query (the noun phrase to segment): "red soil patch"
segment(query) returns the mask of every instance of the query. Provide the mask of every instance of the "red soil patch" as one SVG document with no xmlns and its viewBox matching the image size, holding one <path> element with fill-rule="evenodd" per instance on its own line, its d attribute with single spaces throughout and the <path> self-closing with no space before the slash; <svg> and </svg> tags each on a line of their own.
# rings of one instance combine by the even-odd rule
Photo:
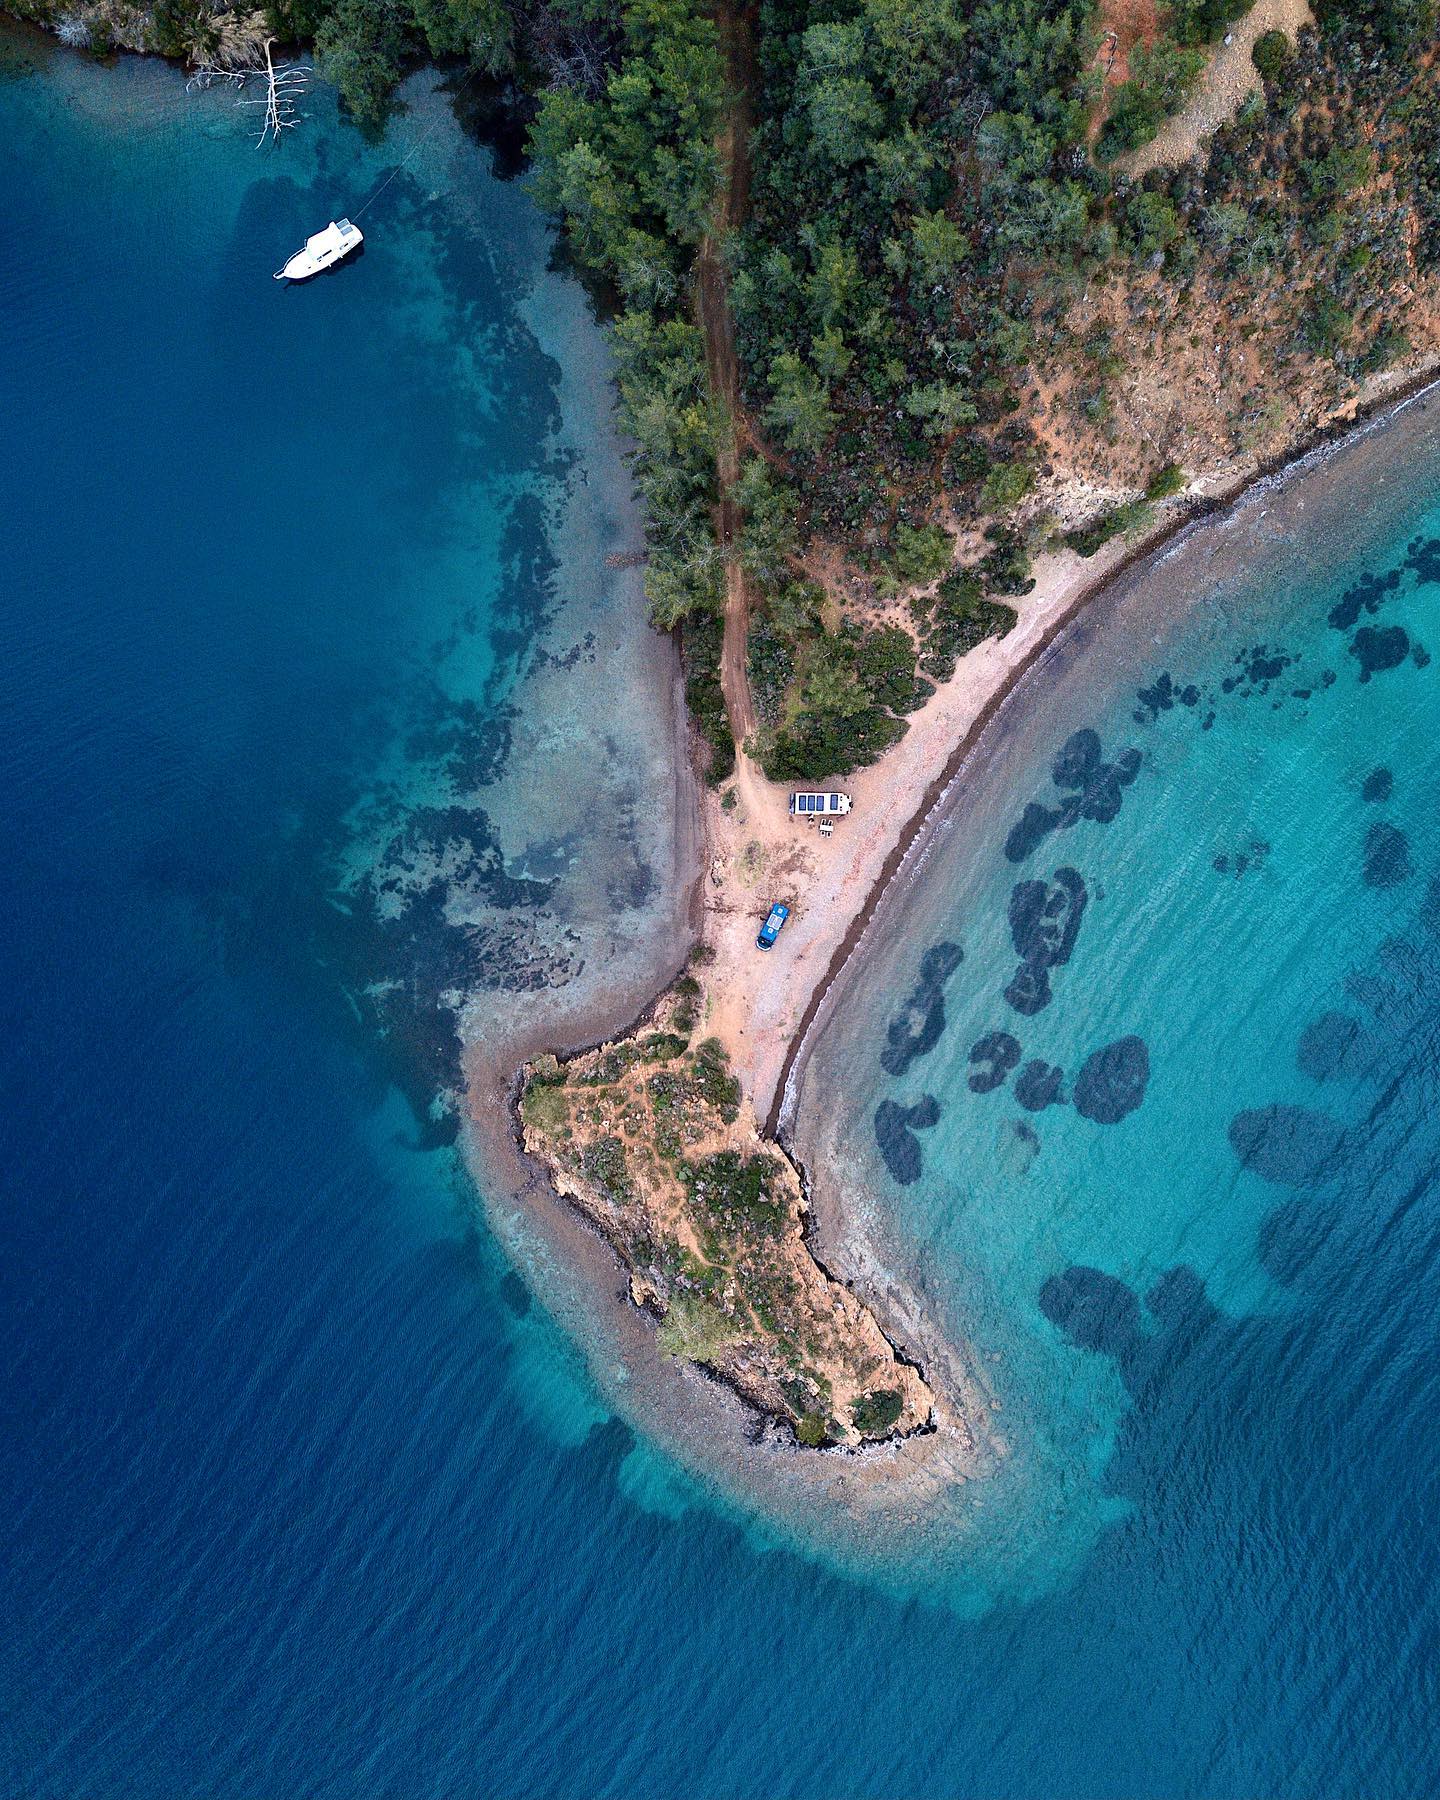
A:
<svg viewBox="0 0 1440 1800">
<path fill-rule="evenodd" d="M 1137 45 L 1148 47 L 1153 44 L 1159 32 L 1160 0 L 1100 0 L 1095 23 L 1102 39 L 1094 66 L 1103 74 L 1107 88 L 1117 86 L 1128 77 L 1130 55 Z"/>
</svg>

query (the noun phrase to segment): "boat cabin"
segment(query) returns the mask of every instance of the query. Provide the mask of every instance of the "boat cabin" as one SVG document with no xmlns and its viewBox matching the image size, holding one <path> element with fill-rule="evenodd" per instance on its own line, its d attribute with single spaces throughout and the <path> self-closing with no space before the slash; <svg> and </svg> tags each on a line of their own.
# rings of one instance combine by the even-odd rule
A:
<svg viewBox="0 0 1440 1800">
<path fill-rule="evenodd" d="M 808 819 L 824 817 L 831 818 L 848 814 L 852 804 L 850 796 L 841 792 L 799 792 L 791 794 L 789 802 L 789 812 L 792 817 Z"/>
</svg>

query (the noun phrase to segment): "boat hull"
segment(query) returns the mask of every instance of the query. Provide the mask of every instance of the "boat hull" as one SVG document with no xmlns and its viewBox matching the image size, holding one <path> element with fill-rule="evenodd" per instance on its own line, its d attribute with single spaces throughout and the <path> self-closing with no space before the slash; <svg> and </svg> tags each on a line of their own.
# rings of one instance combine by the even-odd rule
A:
<svg viewBox="0 0 1440 1800">
<path fill-rule="evenodd" d="M 296 283 L 307 280 L 340 263 L 363 244 L 363 233 L 346 219 L 332 222 L 322 231 L 309 238 L 303 248 L 290 257 L 280 270 L 275 273 L 275 279 Z"/>
</svg>

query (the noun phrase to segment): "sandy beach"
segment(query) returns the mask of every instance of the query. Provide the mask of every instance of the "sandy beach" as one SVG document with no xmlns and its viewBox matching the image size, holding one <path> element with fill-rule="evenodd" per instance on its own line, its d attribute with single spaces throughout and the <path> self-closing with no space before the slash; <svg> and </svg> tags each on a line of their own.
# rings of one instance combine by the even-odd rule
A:
<svg viewBox="0 0 1440 1800">
<path fill-rule="evenodd" d="M 729 811 L 712 795 L 705 806 L 709 869 L 703 884 L 706 940 L 716 951 L 710 985 L 719 996 L 705 1024 L 725 1044 L 759 1114 L 774 1131 L 782 1078 L 793 1042 L 808 1017 L 814 998 L 833 974 L 836 956 L 948 765 L 997 700 L 1084 599 L 1107 581 L 1134 550 L 1116 541 L 1087 562 L 1069 552 L 1040 559 L 1033 592 L 1017 602 L 1018 624 L 1004 639 L 986 641 L 962 660 L 955 674 L 911 720 L 906 736 L 875 765 L 825 784 L 849 794 L 854 808 L 827 840 L 816 825 L 790 819 L 787 802 L 795 784 L 772 784 L 749 756 L 741 752 L 734 780 L 737 802 Z M 760 954 L 754 938 L 769 904 L 784 901 L 793 911 L 773 954 Z"/>
<path fill-rule="evenodd" d="M 1149 556 L 1185 527 L 1238 501 L 1256 482 L 1297 466 L 1362 423 L 1376 421 L 1425 390 L 1434 378 L 1434 364 L 1380 377 L 1344 412 L 1322 422 L 1308 440 L 1275 465 L 1254 464 L 1207 474 L 1160 508 L 1149 530 L 1138 538 L 1114 540 L 1089 560 L 1067 550 L 1037 558 L 1033 591 L 1015 602 L 1019 622 L 1004 639 L 986 641 L 961 660 L 955 674 L 910 721 L 908 732 L 876 765 L 824 784 L 850 794 L 854 807 L 828 840 L 787 814 L 792 784 L 772 784 L 743 749 L 738 756 L 732 808 L 712 793 L 704 799 L 705 871 L 701 884 L 704 941 L 715 951 L 708 986 L 717 996 L 705 1024 L 724 1043 L 760 1118 L 772 1135 L 782 1126 L 786 1083 L 805 1033 L 842 967 L 857 950 L 877 902 L 969 753 L 984 752 L 983 729 L 999 705 L 1070 620 L 1127 568 Z M 758 952 L 754 937 L 770 903 L 787 903 L 793 912 L 773 953 Z"/>
<path fill-rule="evenodd" d="M 1166 506 L 1143 540 L 1112 543 L 1088 561 L 1068 552 L 1042 557 L 1013 631 L 972 651 L 881 763 L 834 784 L 852 796 L 854 809 L 828 840 L 788 817 L 789 786 L 769 783 L 748 755 L 739 757 L 729 808 L 715 791 L 699 797 L 699 837 L 680 860 L 700 870 L 693 884 L 675 895 L 670 957 L 684 941 L 711 946 L 705 1030 L 724 1042 L 759 1119 L 791 1152 L 812 1146 L 801 1089 L 805 1061 L 820 1024 L 859 964 L 870 922 L 931 830 L 963 804 L 963 772 L 983 755 L 994 716 L 1050 649 L 1124 570 L 1142 571 L 1187 528 L 1224 529 L 1227 513 L 1266 480 L 1296 476 L 1360 430 L 1374 429 L 1429 391 L 1435 375 L 1428 365 L 1382 383 L 1276 466 L 1212 475 Z M 816 1257 L 870 1305 L 893 1343 L 916 1360 L 941 1399 L 933 1431 L 861 1452 L 805 1453 L 697 1369 L 662 1356 L 652 1322 L 632 1305 L 624 1272 L 610 1244 L 559 1196 L 520 1144 L 515 1109 L 518 1063 L 544 1049 L 574 1051 L 624 1035 L 649 1013 L 649 999 L 669 981 L 658 960 L 651 996 L 629 981 L 562 995 L 471 1053 L 466 1142 L 490 1196 L 499 1177 L 505 1199 L 489 1203 L 490 1219 L 549 1307 L 580 1344 L 603 1393 L 701 1480 L 760 1507 L 773 1522 L 798 1521 L 795 1540 L 864 1556 L 867 1530 L 878 1519 L 917 1525 L 932 1517 L 939 1495 L 956 1494 L 1008 1456 L 993 1377 L 965 1344 L 941 1338 L 920 1294 L 881 1260 L 825 1168 L 807 1168 Z M 757 926 L 775 898 L 795 909 L 773 953 L 755 948 Z M 677 707 L 672 713 L 677 779 L 685 788 L 693 743 Z M 695 830 L 696 811 L 681 805 L 676 816 L 683 832 Z"/>
</svg>

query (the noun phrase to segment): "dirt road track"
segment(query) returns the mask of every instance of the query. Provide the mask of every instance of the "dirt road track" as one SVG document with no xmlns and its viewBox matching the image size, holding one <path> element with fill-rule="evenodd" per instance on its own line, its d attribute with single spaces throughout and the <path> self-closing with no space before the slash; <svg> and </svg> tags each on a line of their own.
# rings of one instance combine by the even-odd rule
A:
<svg viewBox="0 0 1440 1800">
<path fill-rule="evenodd" d="M 725 619 L 720 676 L 731 729 L 739 749 L 754 732 L 756 720 L 745 661 L 751 599 L 747 580 L 734 553 L 741 519 L 732 493 L 739 473 L 738 411 L 739 379 L 724 253 L 725 236 L 743 219 L 748 196 L 753 60 L 753 21 L 749 8 L 727 3 L 718 6 L 715 15 L 725 60 L 729 99 L 718 145 L 725 174 L 714 227 L 702 243 L 696 263 L 696 314 L 705 339 L 707 370 L 712 394 L 724 403 L 729 419 L 716 456 L 718 495 L 714 518 L 717 539 L 725 558 Z"/>
</svg>

